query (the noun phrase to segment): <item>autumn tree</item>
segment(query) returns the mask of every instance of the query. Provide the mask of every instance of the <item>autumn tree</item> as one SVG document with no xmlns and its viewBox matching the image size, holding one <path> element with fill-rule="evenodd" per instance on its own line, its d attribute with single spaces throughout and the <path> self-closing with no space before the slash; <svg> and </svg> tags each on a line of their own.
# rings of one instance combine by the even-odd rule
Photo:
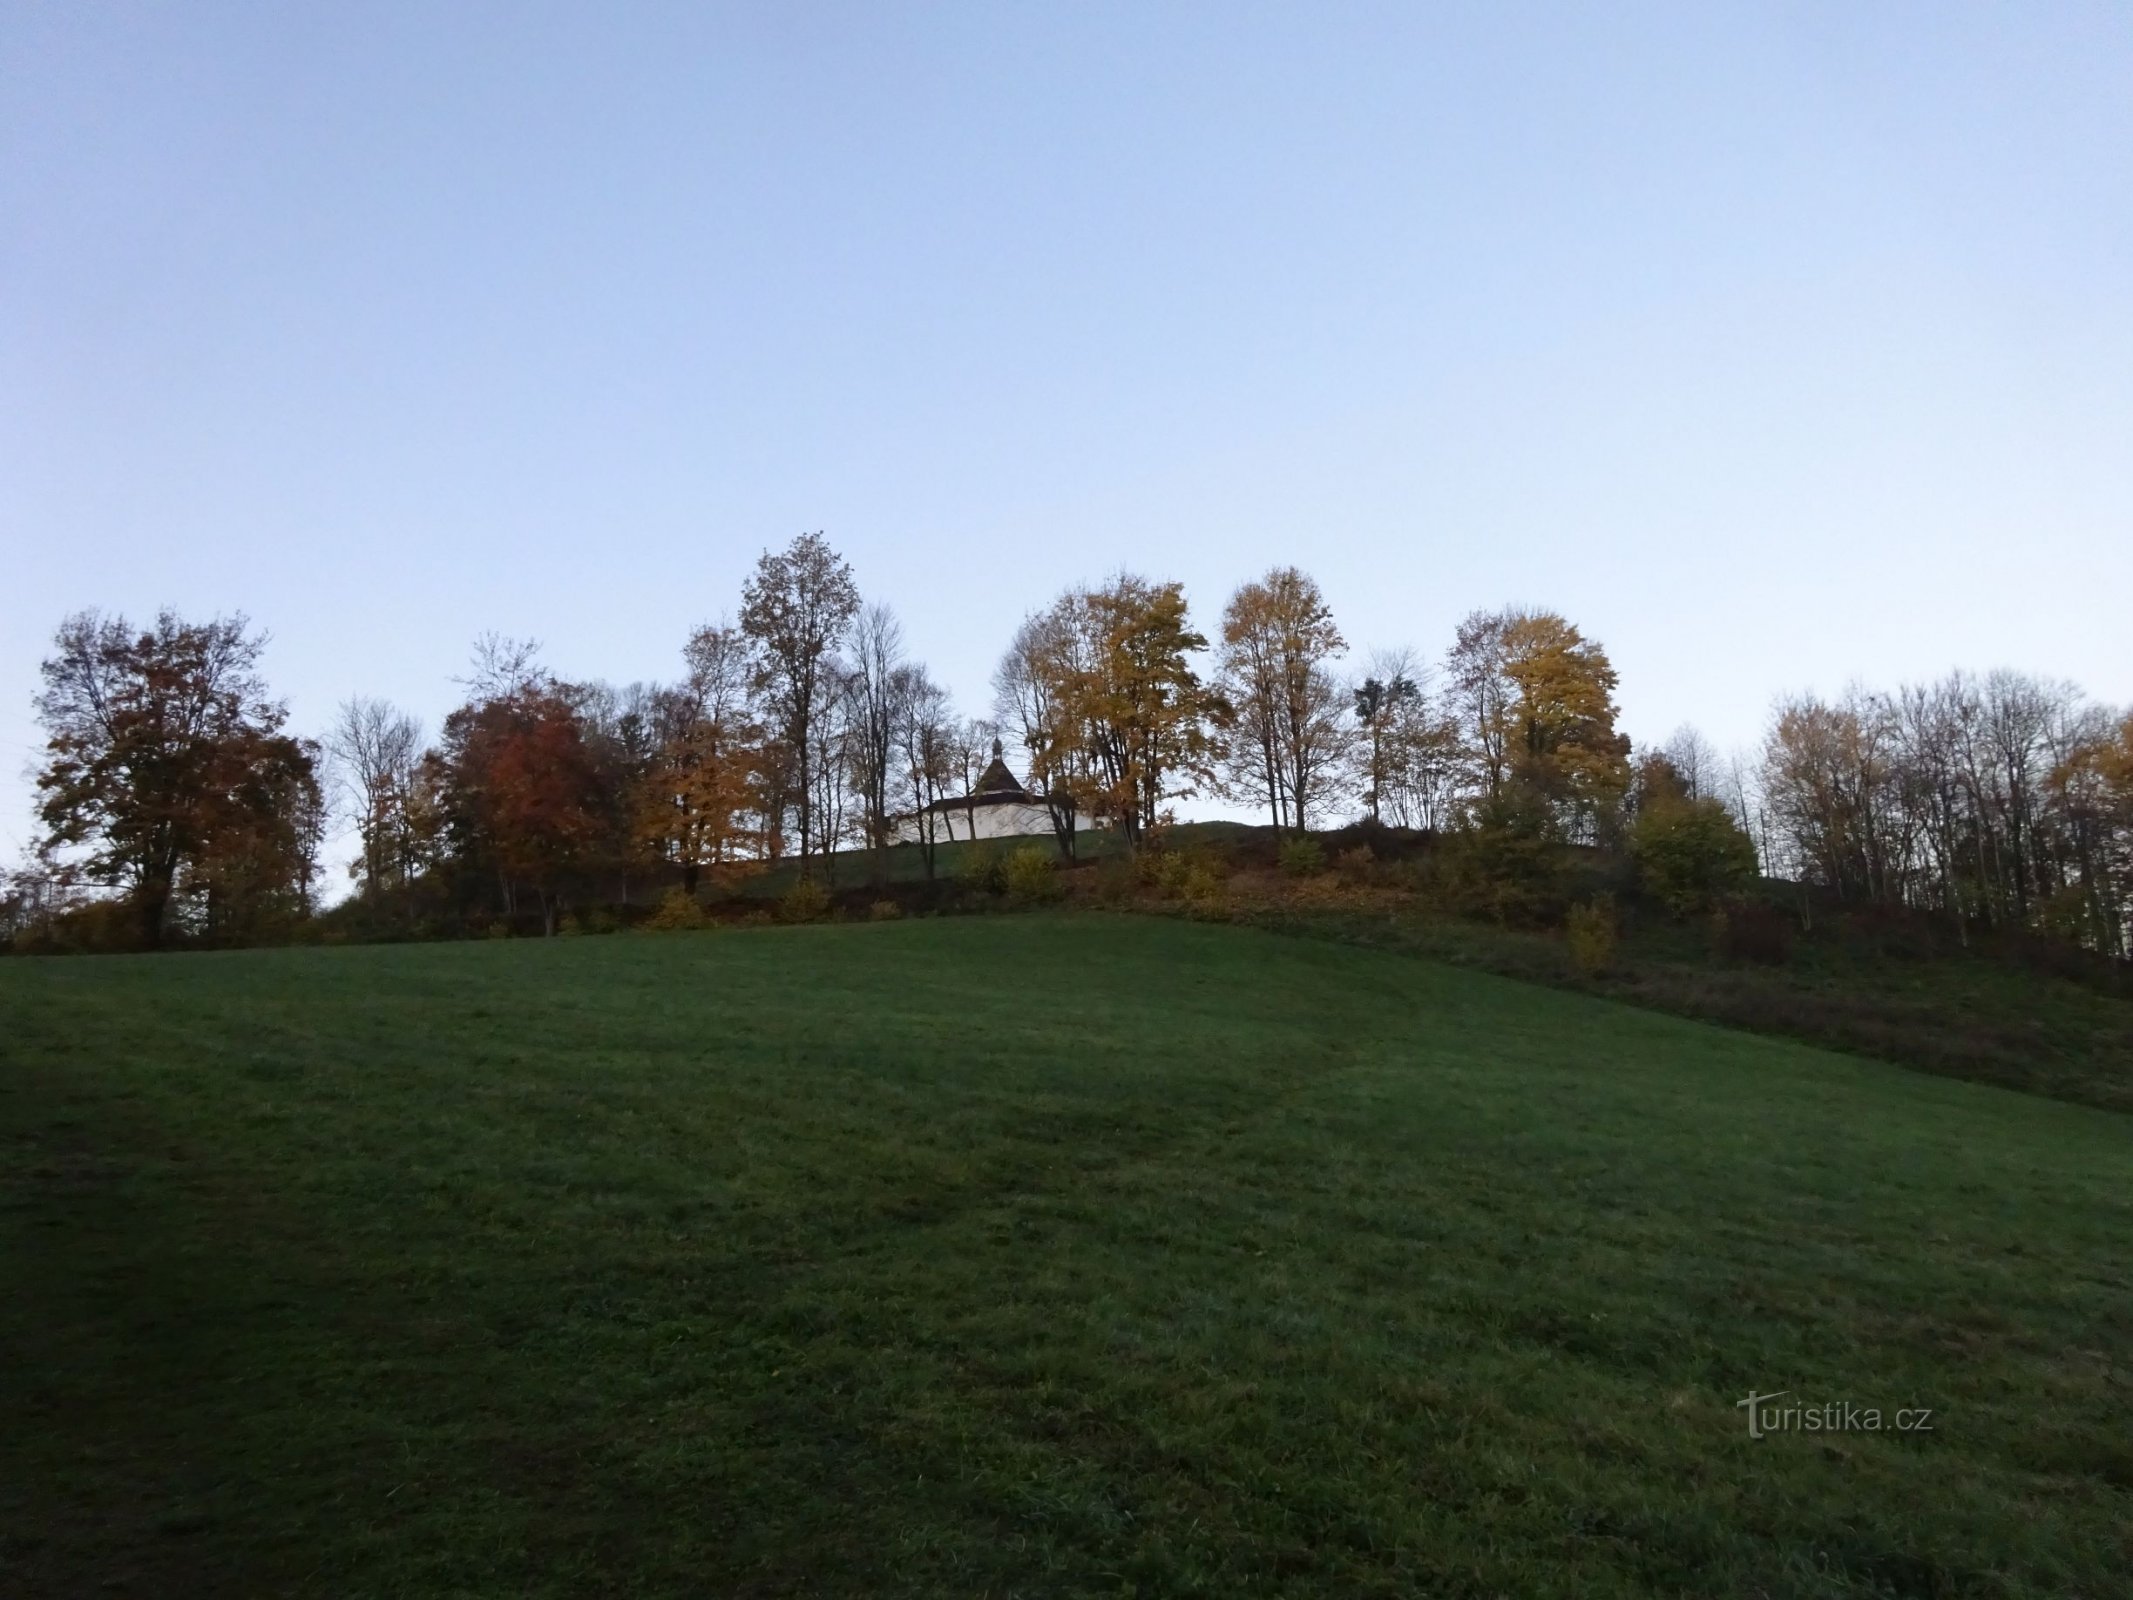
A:
<svg viewBox="0 0 2133 1600">
<path fill-rule="evenodd" d="M 1479 779 L 1482 798 L 1494 799 L 1514 780 L 1542 800 L 1565 836 L 1591 839 L 1620 798 L 1628 781 L 1629 741 L 1615 730 L 1617 676 L 1602 647 L 1555 612 L 1510 607 L 1493 613 L 1473 613 L 1462 623 L 1447 662 L 1447 680 L 1465 746 Z"/>
<path fill-rule="evenodd" d="M 1277 831 L 1307 832 L 1315 809 L 1322 809 L 1342 770 L 1350 741 L 1345 698 L 1330 666 L 1347 648 L 1315 580 L 1293 567 L 1275 569 L 1236 590 L 1223 613 L 1215 689 L 1233 710 L 1226 743 L 1226 762 L 1233 792 L 1262 799 Z"/>
<path fill-rule="evenodd" d="M 532 895 L 546 934 L 553 934 L 566 899 L 591 870 L 610 862 L 618 803 L 613 769 L 603 760 L 584 707 L 591 698 L 584 689 L 559 681 L 538 665 L 532 646 L 502 652 L 507 671 L 486 670 L 499 658 L 492 639 L 479 640 L 469 700 L 445 719 L 439 747 L 424 756 L 416 786 L 438 813 L 441 842 L 452 861 L 468 876 L 493 875 L 506 915 L 516 915 L 523 893 Z"/>
<path fill-rule="evenodd" d="M 1555 808 L 1567 834 L 1574 838 L 1592 839 L 1601 818 L 1620 797 L 1628 780 L 1629 740 L 1615 728 L 1617 676 L 1602 647 L 1556 613 L 1541 611 L 1513 613 L 1504 631 L 1505 672 L 1517 691 L 1512 708 L 1513 770 Z"/>
<path fill-rule="evenodd" d="M 1227 702 L 1200 682 L 1187 657 L 1206 648 L 1206 638 L 1191 628 L 1182 586 L 1122 574 L 1098 589 L 1068 591 L 1047 611 L 1025 621 L 994 679 L 1004 718 L 1021 727 L 1033 781 L 1043 784 L 1056 813 L 1068 812 L 1061 847 L 1071 852 L 1071 815 L 1084 814 L 1119 827 L 1133 846 L 1161 819 L 1167 801 L 1187 797 L 1212 776 L 1215 724 L 1227 714 Z"/>
<path fill-rule="evenodd" d="M 1802 694 L 1780 703 L 1765 742 L 1758 783 L 1778 868 L 1838 900 L 1905 906 L 1942 913 L 1963 938 L 1973 926 L 2047 933 L 2116 952 L 2125 949 L 2126 899 L 2111 865 L 2126 836 L 2106 797 L 2115 718 L 2067 684 L 2002 670 L 1981 678 L 1964 672 L 1886 693 L 1855 685 L 1833 702 Z"/>
<path fill-rule="evenodd" d="M 801 534 L 783 553 L 765 552 L 745 585 L 740 627 L 754 648 L 753 686 L 766 712 L 776 744 L 791 769 L 789 800 L 796 810 L 803 871 L 812 849 L 828 843 L 815 823 L 822 804 L 823 768 L 833 741 L 824 737 L 838 688 L 837 649 L 860 607 L 860 598 L 848 565 L 833 552 L 820 533 Z"/>
<path fill-rule="evenodd" d="M 320 822 L 315 749 L 284 734 L 285 706 L 269 698 L 257 666 L 266 641 L 239 616 L 192 624 L 165 610 L 148 629 L 137 632 L 122 618 L 89 611 L 68 618 L 57 631 L 35 703 L 50 755 L 37 780 L 45 857 L 67 859 L 85 880 L 124 890 L 141 944 L 153 949 L 164 942 L 175 907 L 225 928 L 249 915 L 232 901 L 271 895 L 300 910 L 309 892 Z"/>
<path fill-rule="evenodd" d="M 1215 733 L 1231 714 L 1224 697 L 1203 685 L 1187 657 L 1208 647 L 1205 637 L 1191 627 L 1182 585 L 1122 574 L 1090 595 L 1099 644 L 1095 673 L 1074 684 L 1074 720 L 1087 730 L 1091 757 L 1089 791 L 1097 814 L 1116 819 L 1133 845 L 1163 819 L 1168 801 L 1192 797 L 1210 778 Z"/>
<path fill-rule="evenodd" d="M 724 877 L 760 850 L 762 728 L 754 718 L 749 692 L 751 666 L 748 642 L 738 629 L 724 621 L 697 628 L 684 649 L 686 677 L 658 697 L 655 752 L 635 794 L 638 837 L 655 858 L 680 867 L 685 892 L 694 896 L 705 873 Z"/>
</svg>

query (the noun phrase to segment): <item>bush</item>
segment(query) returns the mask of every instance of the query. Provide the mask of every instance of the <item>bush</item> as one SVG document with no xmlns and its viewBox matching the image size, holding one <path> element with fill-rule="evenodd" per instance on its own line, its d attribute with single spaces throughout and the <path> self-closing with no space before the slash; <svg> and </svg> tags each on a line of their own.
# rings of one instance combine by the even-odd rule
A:
<svg viewBox="0 0 2133 1600">
<path fill-rule="evenodd" d="M 1292 877 L 1304 877 L 1314 875 L 1325 869 L 1325 851 L 1318 841 L 1307 836 L 1284 840 L 1280 847 L 1278 861 L 1281 871 Z"/>
<path fill-rule="evenodd" d="M 790 923 L 801 923 L 819 920 L 827 914 L 831 904 L 829 892 L 810 876 L 801 876 L 781 898 L 779 911 L 782 919 Z"/>
<path fill-rule="evenodd" d="M 1185 868 L 1179 880 L 1177 891 L 1186 902 L 1198 909 L 1207 910 L 1219 906 L 1224 899 L 1225 887 L 1224 880 L 1212 863 L 1205 860 L 1192 860 Z"/>
<path fill-rule="evenodd" d="M 1131 855 L 1131 870 L 1134 877 L 1142 886 L 1172 891 L 1183 871 L 1183 862 L 1176 853 L 1158 845 L 1144 841 Z"/>
<path fill-rule="evenodd" d="M 1376 855 L 1368 844 L 1363 844 L 1340 852 L 1335 861 L 1336 873 L 1344 883 L 1361 886 L 1370 883 L 1375 876 Z"/>
<path fill-rule="evenodd" d="M 1007 889 L 1006 869 L 999 852 L 989 846 L 973 844 L 962 856 L 955 870 L 956 881 L 968 890 L 993 895 L 1003 894 Z"/>
<path fill-rule="evenodd" d="M 879 922 L 897 920 L 903 916 L 903 909 L 897 901 L 884 899 L 873 901 L 869 907 L 868 916 L 870 921 Z"/>
<path fill-rule="evenodd" d="M 643 923 L 644 928 L 657 931 L 679 931 L 704 927 L 708 919 L 702 906 L 684 890 L 677 886 L 666 891 L 655 910 Z"/>
<path fill-rule="evenodd" d="M 1057 872 L 1054 852 L 1040 846 L 1031 845 L 1017 849 L 1007 860 L 1004 867 L 1005 890 L 1011 903 L 1025 906 L 1049 902 L 1062 897 L 1064 889 Z"/>
<path fill-rule="evenodd" d="M 1708 799 L 1653 805 L 1640 814 L 1631 832 L 1631 849 L 1644 889 L 1678 916 L 1687 916 L 1718 904 L 1722 898 L 1752 884 L 1758 871 L 1754 846 L 1721 803 Z"/>
<path fill-rule="evenodd" d="M 1572 964 L 1577 972 L 1588 977 L 1603 974 L 1611 967 L 1616 947 L 1616 929 L 1612 904 L 1605 900 L 1595 900 L 1572 906 L 1567 914 L 1565 927 L 1566 939 Z"/>
<path fill-rule="evenodd" d="M 1454 904 L 1461 909 L 1486 915 L 1506 924 L 1546 925 L 1563 902 L 1562 858 L 1545 805 L 1518 784 L 1477 806 L 1472 825 L 1447 840 L 1447 874 Z"/>
</svg>

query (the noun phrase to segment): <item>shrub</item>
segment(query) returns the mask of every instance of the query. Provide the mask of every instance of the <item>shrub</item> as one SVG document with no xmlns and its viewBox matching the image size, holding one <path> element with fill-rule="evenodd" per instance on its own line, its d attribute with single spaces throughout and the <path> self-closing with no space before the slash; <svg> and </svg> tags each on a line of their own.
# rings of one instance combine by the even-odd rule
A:
<svg viewBox="0 0 2133 1600">
<path fill-rule="evenodd" d="M 1616 930 L 1612 903 L 1602 899 L 1572 906 L 1567 913 L 1565 931 L 1571 961 L 1576 971 L 1585 976 L 1595 976 L 1606 972 L 1612 964 L 1616 945 Z"/>
<path fill-rule="evenodd" d="M 884 899 L 873 901 L 869 907 L 868 916 L 870 921 L 879 922 L 900 919 L 903 915 L 902 907 L 897 901 Z"/>
<path fill-rule="evenodd" d="M 1030 845 L 1018 849 L 1005 861 L 1004 876 L 1006 893 L 1012 903 L 1027 906 L 1059 899 L 1065 890 L 1058 876 L 1053 852 L 1041 846 Z"/>
<path fill-rule="evenodd" d="M 1563 898 L 1562 858 L 1545 804 L 1519 784 L 1476 806 L 1472 825 L 1447 840 L 1447 875 L 1453 903 L 1462 909 L 1483 914 L 1507 924 L 1543 925 L 1552 919 Z"/>
<path fill-rule="evenodd" d="M 796 880 L 781 898 L 779 910 L 782 919 L 791 923 L 802 923 L 818 920 L 825 916 L 831 906 L 829 892 L 809 875 Z"/>
<path fill-rule="evenodd" d="M 1370 846 L 1364 844 L 1342 851 L 1335 860 L 1336 873 L 1346 884 L 1361 885 L 1369 883 L 1375 875 L 1376 856 Z"/>
<path fill-rule="evenodd" d="M 1180 878 L 1177 891 L 1184 900 L 1196 908 L 1206 910 L 1220 905 L 1224 898 L 1225 886 L 1223 878 L 1211 863 L 1205 860 L 1195 860 L 1188 863 Z"/>
<path fill-rule="evenodd" d="M 1710 799 L 1652 805 L 1640 814 L 1631 832 L 1631 851 L 1645 889 L 1676 915 L 1685 916 L 1713 907 L 1725 896 L 1753 883 L 1758 869 L 1754 846 L 1721 803 Z"/>
<path fill-rule="evenodd" d="M 642 925 L 648 929 L 659 931 L 675 931 L 699 928 L 705 925 L 707 918 L 702 906 L 684 890 L 677 886 L 666 891 L 656 908 Z"/>
<path fill-rule="evenodd" d="M 955 870 L 956 881 L 966 888 L 975 892 L 996 895 L 1006 892 L 1007 885 L 1005 865 L 998 851 L 986 845 L 973 844 L 962 856 Z"/>
<path fill-rule="evenodd" d="M 484 936 L 489 939 L 506 939 L 512 937 L 512 927 L 507 920 L 497 919 L 489 922 L 484 931 Z"/>
<path fill-rule="evenodd" d="M 1172 890 L 1183 870 L 1182 860 L 1176 853 L 1157 845 L 1145 841 L 1131 855 L 1131 870 L 1136 880 L 1144 887 Z"/>
<path fill-rule="evenodd" d="M 1284 841 L 1280 847 L 1278 859 L 1280 870 L 1291 877 L 1304 877 L 1314 875 L 1325 869 L 1325 851 L 1318 841 L 1307 836 L 1300 836 Z"/>
</svg>

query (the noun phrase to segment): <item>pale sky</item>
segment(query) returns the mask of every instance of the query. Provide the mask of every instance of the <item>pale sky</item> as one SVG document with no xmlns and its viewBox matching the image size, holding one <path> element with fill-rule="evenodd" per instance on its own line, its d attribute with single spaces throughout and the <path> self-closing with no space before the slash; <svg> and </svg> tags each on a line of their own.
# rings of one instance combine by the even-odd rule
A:
<svg viewBox="0 0 2133 1600">
<path fill-rule="evenodd" d="M 0 848 L 27 842 L 36 663 L 70 610 L 246 612 L 274 635 L 266 666 L 299 732 L 320 733 L 344 696 L 382 694 L 437 725 L 478 631 L 537 636 L 566 677 L 670 678 L 691 625 L 730 610 L 758 552 L 821 528 L 970 713 L 1017 619 L 1068 584 L 1124 567 L 1185 582 L 1204 626 L 1237 582 L 1292 561 L 1319 577 L 1351 641 L 1441 653 L 1462 613 L 1511 601 L 1556 607 L 1606 644 L 1621 673 L 1625 727 L 1641 742 L 1692 721 L 1723 747 L 1756 740 L 1776 694 L 2011 664 L 2133 703 L 2133 9 L 2123 5 L 990 5 L 83 4 L 17 0 L 0 17 Z"/>
</svg>

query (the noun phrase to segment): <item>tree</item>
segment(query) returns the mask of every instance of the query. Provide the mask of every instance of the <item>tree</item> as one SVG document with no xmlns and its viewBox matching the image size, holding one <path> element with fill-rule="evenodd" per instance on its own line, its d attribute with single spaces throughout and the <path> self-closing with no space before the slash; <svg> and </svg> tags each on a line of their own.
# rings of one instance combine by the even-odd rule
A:
<svg viewBox="0 0 2133 1600">
<path fill-rule="evenodd" d="M 1494 613 L 1473 612 L 1460 624 L 1446 663 L 1447 682 L 1462 738 L 1474 761 L 1484 797 L 1493 798 L 1500 793 L 1510 774 L 1512 723 L 1516 686 L 1509 674 L 1506 632 L 1516 613 L 1508 609 Z"/>
<path fill-rule="evenodd" d="M 636 815 L 639 838 L 655 857 L 681 867 L 684 891 L 693 897 L 705 872 L 723 876 L 760 849 L 762 728 L 753 716 L 748 691 L 750 669 L 747 641 L 740 631 L 724 621 L 697 628 L 684 649 L 687 677 L 657 698 L 655 751 L 637 790 Z"/>
<path fill-rule="evenodd" d="M 375 901 L 391 883 L 407 883 L 414 867 L 408 813 L 423 741 L 419 722 L 380 699 L 358 697 L 342 703 L 324 745 L 337 780 L 347 796 L 358 834 L 361 858 L 350 869 L 361 874 L 363 895 Z"/>
<path fill-rule="evenodd" d="M 1462 623 L 1447 662 L 1447 674 L 1465 748 L 1481 781 L 1481 798 L 1495 799 L 1514 781 L 1543 799 L 1557 829 L 1568 837 L 1591 839 L 1620 798 L 1628 781 L 1628 740 L 1615 730 L 1617 677 L 1603 649 L 1556 612 L 1508 607 L 1493 613 L 1473 613 Z"/>
<path fill-rule="evenodd" d="M 896 668 L 888 697 L 892 712 L 891 737 L 896 801 L 910 812 L 927 880 L 935 878 L 938 842 L 946 812 L 933 809 L 945 796 L 945 786 L 958 766 L 970 724 L 961 724 L 953 717 L 947 692 L 932 680 L 923 665 L 907 664 Z M 966 778 L 964 792 L 969 793 L 970 783 Z"/>
<path fill-rule="evenodd" d="M 1615 729 L 1617 676 L 1602 647 L 1555 612 L 1508 612 L 1502 629 L 1503 672 L 1516 691 L 1510 710 L 1512 771 L 1551 804 L 1564 831 L 1572 838 L 1593 839 L 1602 818 L 1620 798 L 1628 781 L 1629 741 Z"/>
<path fill-rule="evenodd" d="M 627 767 L 647 741 L 641 722 L 645 695 L 562 683 L 537 663 L 537 647 L 488 637 L 478 639 L 469 700 L 445 719 L 439 748 L 424 755 L 416 777 L 417 808 L 434 816 L 426 825 L 469 884 L 493 876 L 506 916 L 516 915 L 521 889 L 534 895 L 546 934 L 554 934 L 564 901 L 593 869 L 612 864 L 626 804 Z"/>
<path fill-rule="evenodd" d="M 256 668 L 266 642 L 241 615 L 194 625 L 165 610 L 150 629 L 135 633 L 124 618 L 85 611 L 67 619 L 57 631 L 35 707 L 48 737 L 49 760 L 36 780 L 46 859 L 70 856 L 88 881 L 122 888 L 133 909 L 138 938 L 149 949 L 163 944 L 174 905 L 210 913 L 220 929 L 245 918 L 231 897 L 274 895 L 302 909 L 314 870 L 319 814 L 314 751 L 282 733 L 286 708 L 270 698 Z"/>
<path fill-rule="evenodd" d="M 818 838 L 815 824 L 826 741 L 822 724 L 836 691 L 835 653 L 861 602 L 848 565 L 832 551 L 819 532 L 799 536 L 783 553 L 765 552 L 745 586 L 740 628 L 755 648 L 753 686 L 766 709 L 775 739 L 792 768 L 791 802 L 796 806 L 803 874 L 812 848 L 828 841 Z"/>
<path fill-rule="evenodd" d="M 1092 650 L 1086 666 L 1050 686 L 1048 696 L 1057 705 L 1060 731 L 1083 741 L 1083 758 L 1071 763 L 1068 782 L 1081 809 L 1118 825 L 1134 847 L 1163 817 L 1167 801 L 1189 797 L 1211 775 L 1212 723 L 1228 719 L 1227 702 L 1202 684 L 1186 657 L 1206 648 L 1206 638 L 1191 628 L 1182 586 L 1123 574 L 1082 597 Z"/>
<path fill-rule="evenodd" d="M 1087 590 L 1075 589 L 1062 594 L 1048 609 L 1024 618 L 993 676 L 998 723 L 1016 733 L 1026 753 L 1030 788 L 1043 797 L 1061 856 L 1071 861 L 1075 856 L 1079 798 L 1092 788 L 1090 741 L 1077 686 L 1094 676 L 1101 647 L 1096 611 Z M 966 795 L 984 765 L 988 744 L 976 740 L 976 724 L 964 751 Z"/>
<path fill-rule="evenodd" d="M 1415 707 L 1422 702 L 1424 693 L 1416 674 L 1410 650 L 1375 652 L 1368 675 L 1353 690 L 1353 712 L 1364 736 L 1360 749 L 1364 796 L 1372 821 L 1380 822 L 1399 753 L 1401 730 Z"/>
<path fill-rule="evenodd" d="M 852 631 L 850 660 L 843 679 L 847 766 L 852 790 L 862 803 L 864 835 L 872 852 L 874 882 L 879 885 L 887 882 L 887 851 L 890 829 L 892 777 L 896 766 L 896 732 L 900 717 L 897 696 L 910 690 L 911 680 L 904 670 L 902 627 L 886 604 L 864 606 Z"/>
<path fill-rule="evenodd" d="M 1342 719 L 1343 697 L 1329 665 L 1345 653 L 1346 644 L 1315 581 L 1294 567 L 1271 569 L 1262 579 L 1239 587 L 1223 612 L 1216 690 L 1233 709 L 1228 752 L 1232 780 L 1241 790 L 1264 798 L 1276 830 L 1308 831 L 1312 811 L 1341 770 L 1350 735 Z"/>
<path fill-rule="evenodd" d="M 1646 889 L 1679 916 L 1706 909 L 1754 881 L 1757 864 L 1754 846 L 1721 802 L 1711 797 L 1692 798 L 1679 791 L 1668 793 L 1656 792 L 1640 807 L 1631 832 L 1631 850 Z"/>
<path fill-rule="evenodd" d="M 1716 797 L 1721 785 L 1723 761 L 1718 751 L 1702 733 L 1691 725 L 1683 724 L 1672 733 L 1662 748 L 1689 799 Z"/>
</svg>

